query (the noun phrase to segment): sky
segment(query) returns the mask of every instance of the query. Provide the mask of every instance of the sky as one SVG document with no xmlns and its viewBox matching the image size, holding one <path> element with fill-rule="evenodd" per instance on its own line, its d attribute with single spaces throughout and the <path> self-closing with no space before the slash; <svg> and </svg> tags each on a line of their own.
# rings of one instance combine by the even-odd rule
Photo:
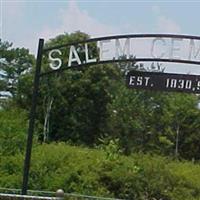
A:
<svg viewBox="0 0 200 200">
<path fill-rule="evenodd" d="M 199 34 L 198 20 L 200 19 L 200 2 L 196 1 L 150 1 L 106 0 L 61 0 L 1 0 L 1 6 L 0 12 L 1 20 L 1 39 L 13 42 L 15 46 L 22 46 L 30 49 L 34 53 L 36 52 L 38 40 L 39 38 L 43 38 L 46 40 L 64 32 L 73 32 L 79 30 L 87 33 L 93 37 L 119 34 L 138 33 L 175 33 L 197 35 Z"/>
<path fill-rule="evenodd" d="M 0 37 L 5 41 L 13 42 L 14 47 L 24 47 L 30 49 L 31 53 L 36 54 L 39 38 L 43 38 L 47 40 L 65 32 L 71 33 L 79 30 L 88 34 L 93 37 L 122 34 L 147 33 L 172 33 L 179 34 L 200 35 L 198 22 L 200 18 L 200 1 L 151 1 L 118 0 L 0 0 Z"/>
</svg>

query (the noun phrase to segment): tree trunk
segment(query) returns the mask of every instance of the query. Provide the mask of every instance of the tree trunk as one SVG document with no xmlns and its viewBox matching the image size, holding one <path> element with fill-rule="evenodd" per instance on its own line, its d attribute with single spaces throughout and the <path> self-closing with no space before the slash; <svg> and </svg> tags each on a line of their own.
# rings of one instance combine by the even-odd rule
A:
<svg viewBox="0 0 200 200">
<path fill-rule="evenodd" d="M 43 142 L 47 142 L 49 139 L 49 122 L 50 114 L 54 98 L 52 97 L 50 97 L 47 101 L 47 110 L 46 110 L 44 123 L 43 130 Z"/>
<path fill-rule="evenodd" d="M 175 153 L 175 157 L 178 157 L 179 151 L 178 153 L 179 149 L 179 125 L 177 125 L 176 134 L 176 140 Z"/>
</svg>

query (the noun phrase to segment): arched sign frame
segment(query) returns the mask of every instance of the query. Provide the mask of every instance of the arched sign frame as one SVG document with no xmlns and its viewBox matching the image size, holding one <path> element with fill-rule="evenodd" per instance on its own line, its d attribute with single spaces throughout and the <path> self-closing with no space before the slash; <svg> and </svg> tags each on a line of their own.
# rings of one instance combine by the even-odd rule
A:
<svg viewBox="0 0 200 200">
<path fill-rule="evenodd" d="M 46 72 L 41 72 L 41 67 L 43 55 L 48 52 L 66 47 L 73 47 L 77 45 L 82 45 L 94 42 L 99 42 L 104 41 L 124 39 L 139 38 L 169 38 L 173 40 L 180 39 L 187 39 L 191 41 L 196 40 L 200 41 L 200 36 L 181 35 L 169 34 L 130 34 L 128 35 L 119 35 L 103 37 L 96 38 L 92 38 L 87 40 L 64 44 L 55 46 L 48 48 L 44 48 L 44 39 L 39 39 L 39 42 L 37 56 L 35 73 L 34 77 L 33 90 L 29 120 L 28 134 L 26 148 L 24 163 L 23 177 L 22 188 L 22 194 L 25 195 L 27 194 L 28 186 L 28 181 L 30 165 L 31 158 L 32 144 L 36 114 L 37 99 L 39 91 L 39 86 L 40 78 L 47 75 L 52 74 L 50 73 L 60 72 L 64 70 L 89 66 L 99 64 L 114 63 L 134 61 L 135 62 L 163 62 L 189 64 L 193 64 L 200 65 L 200 60 L 180 59 L 175 58 L 143 57 L 138 58 L 136 57 L 132 58 L 126 57 L 127 58 L 122 58 L 103 60 L 95 60 L 88 62 L 78 63 L 75 65 L 60 67 L 57 69 Z M 74 53 L 75 57 L 77 56 L 75 51 L 70 54 Z M 86 54 L 87 59 L 89 54 Z M 200 47 L 199 50 L 200 52 Z"/>
</svg>

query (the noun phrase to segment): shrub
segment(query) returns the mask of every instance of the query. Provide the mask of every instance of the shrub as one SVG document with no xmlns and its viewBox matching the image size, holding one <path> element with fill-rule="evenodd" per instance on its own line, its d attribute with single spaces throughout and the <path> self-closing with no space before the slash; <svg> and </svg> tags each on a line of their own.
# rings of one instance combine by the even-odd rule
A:
<svg viewBox="0 0 200 200">
<path fill-rule="evenodd" d="M 56 191 L 59 187 L 68 193 L 78 193 L 88 195 L 111 197 L 134 200 L 199 200 L 200 196 L 200 165 L 184 161 L 174 161 L 168 158 L 159 156 L 139 154 L 134 154 L 130 156 L 125 156 L 119 155 L 113 159 L 108 158 L 104 150 L 99 150 L 70 146 L 63 143 L 53 143 L 49 144 L 34 145 L 32 156 L 29 183 L 29 188 L 37 190 L 47 190 Z M 22 153 L 11 156 L 3 156 L 2 162 L 0 166 L 0 173 L 1 177 L 0 182 L 0 187 L 21 187 L 23 157 Z"/>
</svg>

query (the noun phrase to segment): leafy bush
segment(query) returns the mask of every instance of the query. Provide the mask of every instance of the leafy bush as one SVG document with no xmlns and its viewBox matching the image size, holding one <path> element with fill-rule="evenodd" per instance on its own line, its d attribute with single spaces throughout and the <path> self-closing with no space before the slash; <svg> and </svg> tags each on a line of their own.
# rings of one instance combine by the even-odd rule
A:
<svg viewBox="0 0 200 200">
<path fill-rule="evenodd" d="M 23 151 L 25 147 L 26 138 L 27 130 L 27 117 L 26 113 L 22 110 L 14 108 L 7 110 L 0 110 L 0 156 L 3 155 L 13 155 L 17 153 L 23 152 Z"/>
<path fill-rule="evenodd" d="M 66 193 L 79 193 L 89 195 L 122 198 L 122 199 L 153 200 L 198 200 L 200 197 L 200 168 L 199 164 L 195 164 L 188 162 L 178 161 L 174 161 L 168 158 L 159 156 L 139 154 L 134 154 L 130 156 L 124 156 L 120 155 L 115 159 L 108 159 L 107 154 L 104 150 L 99 150 L 76 147 L 67 145 L 63 143 L 53 143 L 51 144 L 34 145 L 32 157 L 29 184 L 29 189 L 42 190 L 48 190 L 55 191 L 59 188 L 63 188 Z M 17 154 L 13 156 L 3 156 L 0 168 L 0 187 L 21 187 L 23 156 L 22 154 Z"/>
</svg>

